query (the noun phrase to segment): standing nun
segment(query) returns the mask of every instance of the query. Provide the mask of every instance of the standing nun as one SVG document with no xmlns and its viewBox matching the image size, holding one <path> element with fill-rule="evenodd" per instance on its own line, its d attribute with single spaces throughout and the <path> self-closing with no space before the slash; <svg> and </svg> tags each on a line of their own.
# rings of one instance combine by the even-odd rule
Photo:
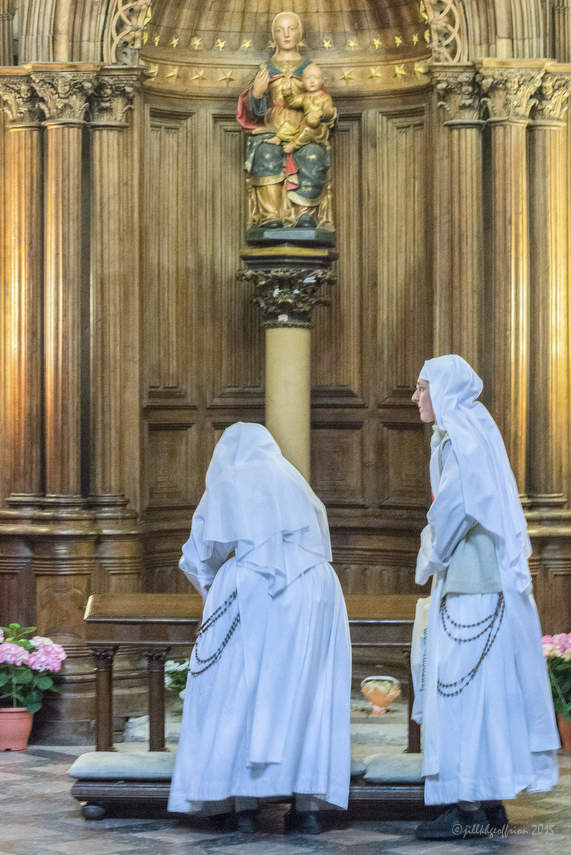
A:
<svg viewBox="0 0 571 855">
<path fill-rule="evenodd" d="M 205 598 L 204 616 L 191 657 L 180 740 L 169 798 L 170 812 L 213 814 L 235 812 L 234 827 L 244 831 L 254 831 L 258 798 L 295 796 L 295 805 L 286 818 L 286 827 L 317 834 L 321 829 L 316 811 L 321 807 L 347 807 L 350 772 L 350 698 L 351 652 L 346 608 L 338 578 L 330 565 L 331 553 L 326 509 L 301 475 L 283 456 L 268 430 L 259 424 L 236 423 L 226 430 L 217 444 L 206 475 L 206 490 L 193 516 L 190 539 L 184 544 L 180 567 Z"/>
<path fill-rule="evenodd" d="M 517 487 L 498 428 L 486 408 L 476 400 L 482 391 L 481 379 L 459 355 L 447 355 L 424 362 L 412 400 L 418 405 L 421 422 L 434 422 L 431 445 L 430 478 L 434 497 L 422 535 L 415 580 L 421 586 L 432 576 L 432 590 L 427 628 L 422 691 L 418 692 L 412 716 L 423 726 L 425 803 L 451 806 L 433 821 L 420 824 L 416 833 L 421 840 L 473 837 L 508 823 L 501 799 L 513 799 L 521 791 L 549 791 L 557 781 L 556 751 L 559 745 L 549 685 L 541 645 L 541 631 L 527 562 L 531 549 Z"/>
</svg>

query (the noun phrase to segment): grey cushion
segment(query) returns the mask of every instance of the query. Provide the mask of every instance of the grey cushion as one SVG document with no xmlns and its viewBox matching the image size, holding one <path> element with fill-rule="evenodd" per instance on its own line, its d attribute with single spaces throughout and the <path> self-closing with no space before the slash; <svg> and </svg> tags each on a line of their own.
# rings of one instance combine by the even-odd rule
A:
<svg viewBox="0 0 571 855">
<path fill-rule="evenodd" d="M 351 758 L 351 777 L 353 777 L 361 775 L 365 772 L 366 768 L 366 764 L 362 761 Z"/>
<path fill-rule="evenodd" d="M 376 754 L 369 758 L 364 778 L 369 783 L 422 783 L 422 770 L 423 754 L 402 754 Z"/>
<path fill-rule="evenodd" d="M 175 754 L 170 752 L 134 752 L 119 751 L 115 752 L 89 752 L 79 756 L 66 774 L 78 779 L 109 780 L 170 780 L 174 766 Z"/>
</svg>

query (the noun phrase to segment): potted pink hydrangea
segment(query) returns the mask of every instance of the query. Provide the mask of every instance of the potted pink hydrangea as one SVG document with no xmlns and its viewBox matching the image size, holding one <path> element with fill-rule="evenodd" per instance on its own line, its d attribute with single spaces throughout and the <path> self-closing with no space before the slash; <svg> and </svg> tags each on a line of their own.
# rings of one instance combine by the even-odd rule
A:
<svg viewBox="0 0 571 855">
<path fill-rule="evenodd" d="M 64 648 L 50 639 L 35 635 L 36 627 L 24 627 L 17 623 L 12 623 L 8 626 L 0 627 L 0 750 L 19 750 L 26 747 L 32 725 L 33 714 L 42 707 L 44 693 L 48 691 L 57 691 L 52 674 L 59 671 L 66 656 Z"/>
<path fill-rule="evenodd" d="M 567 752 L 571 752 L 571 633 L 561 633 L 554 635 L 547 635 L 542 638 L 543 652 L 546 660 L 554 704 L 562 746 Z"/>
</svg>

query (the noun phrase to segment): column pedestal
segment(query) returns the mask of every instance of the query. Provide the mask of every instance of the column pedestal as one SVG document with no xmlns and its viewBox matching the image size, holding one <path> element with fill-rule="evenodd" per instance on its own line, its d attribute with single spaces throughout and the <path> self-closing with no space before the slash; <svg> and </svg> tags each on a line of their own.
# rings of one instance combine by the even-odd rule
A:
<svg viewBox="0 0 571 855">
<path fill-rule="evenodd" d="M 329 302 L 320 293 L 322 285 L 334 283 L 335 277 L 330 268 L 338 254 L 332 248 L 299 246 L 291 244 L 250 248 L 240 253 L 247 266 L 238 276 L 241 280 L 254 285 L 253 301 L 260 306 L 266 331 L 265 388 L 266 425 L 276 440 L 286 458 L 309 480 L 310 474 L 310 367 L 311 312 L 314 306 Z"/>
</svg>

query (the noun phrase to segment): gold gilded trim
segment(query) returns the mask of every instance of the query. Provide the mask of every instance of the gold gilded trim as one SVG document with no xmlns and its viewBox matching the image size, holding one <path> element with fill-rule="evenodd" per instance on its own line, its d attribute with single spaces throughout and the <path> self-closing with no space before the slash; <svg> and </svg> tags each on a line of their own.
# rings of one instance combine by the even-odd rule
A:
<svg viewBox="0 0 571 855">
<path fill-rule="evenodd" d="M 257 187 L 270 185 L 282 183 L 285 179 L 285 175 L 283 174 L 273 176 L 251 177 L 247 179 L 247 187 Z"/>
</svg>

